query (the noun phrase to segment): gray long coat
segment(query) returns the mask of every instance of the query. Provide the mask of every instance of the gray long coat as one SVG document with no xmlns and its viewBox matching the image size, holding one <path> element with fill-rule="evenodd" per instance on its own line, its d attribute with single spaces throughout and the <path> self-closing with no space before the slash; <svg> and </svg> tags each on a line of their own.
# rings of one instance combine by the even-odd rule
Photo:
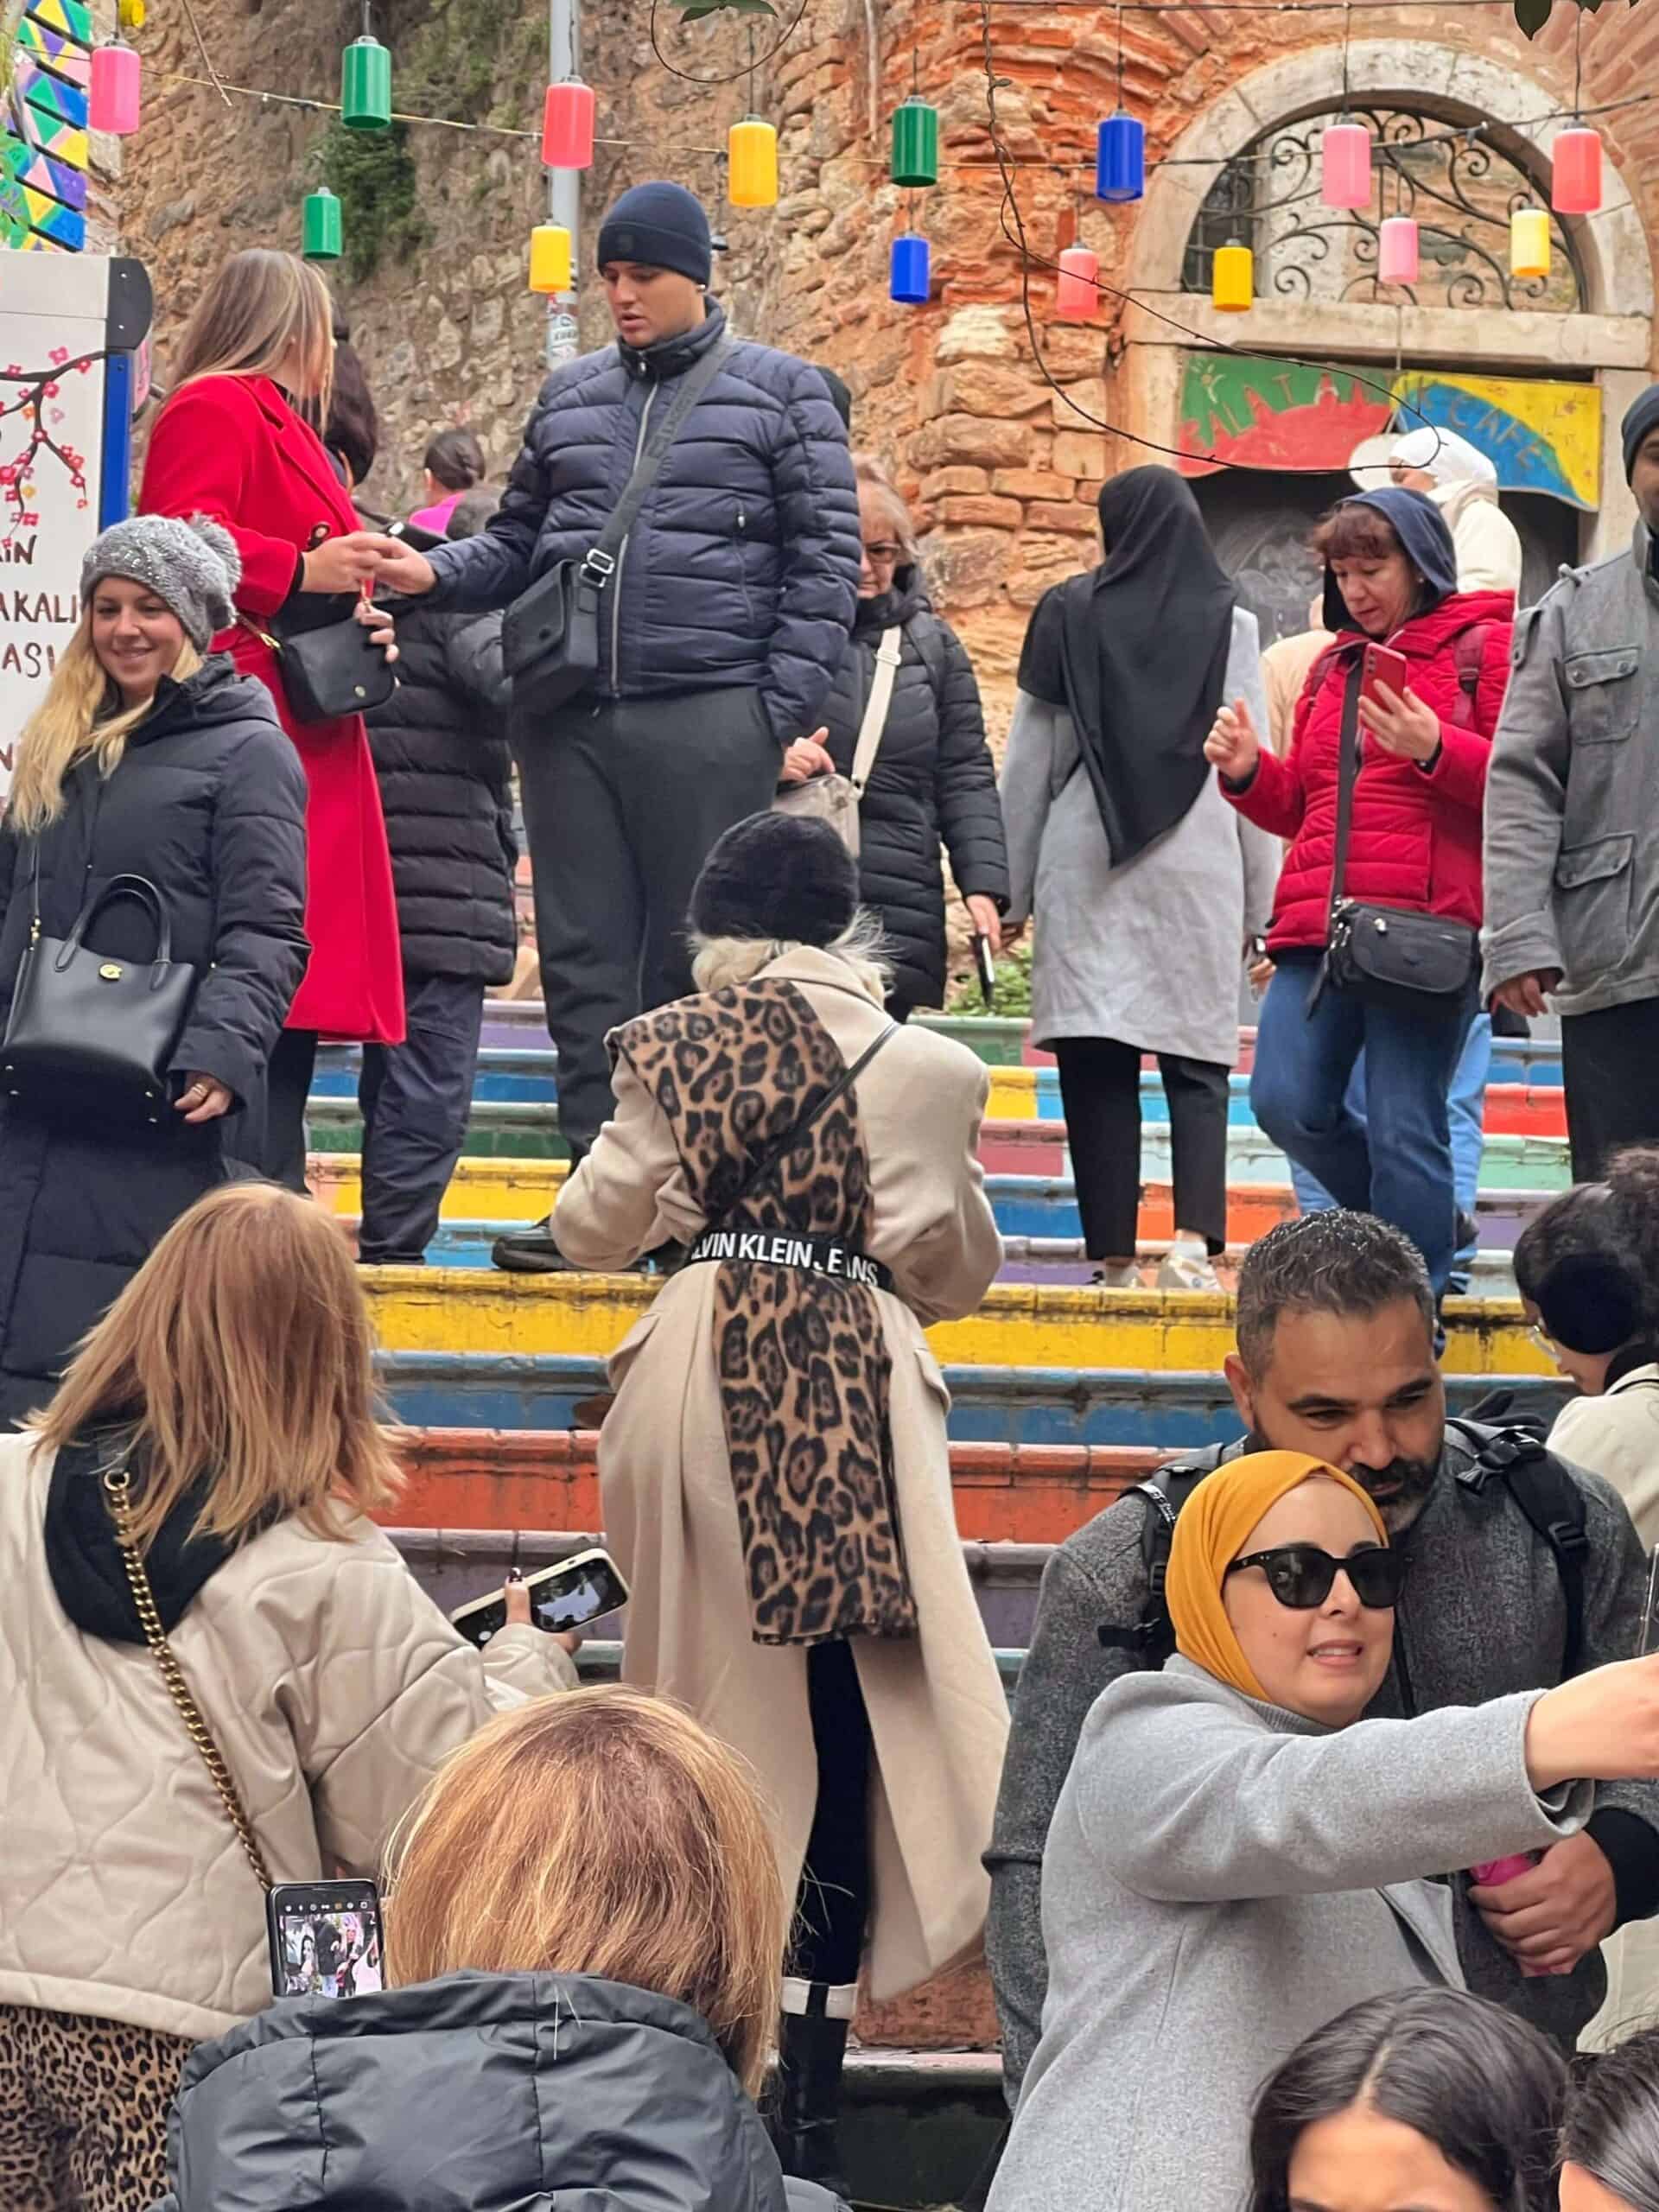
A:
<svg viewBox="0 0 1659 2212">
<path fill-rule="evenodd" d="M 1244 821 L 1209 778 L 1184 819 L 1123 867 L 1115 868 L 1070 714 L 1019 692 L 1000 785 L 1011 876 L 1010 925 L 1034 915 L 1033 1033 L 1039 1045 L 1061 1039 L 1098 1038 L 1230 1066 L 1236 1062 L 1241 961 L 1244 938 L 1265 931 L 1279 867 L 1279 842 Z M 1255 616 L 1236 609 L 1224 690 L 1229 702 L 1244 696 L 1258 730 L 1269 728 Z"/>
</svg>

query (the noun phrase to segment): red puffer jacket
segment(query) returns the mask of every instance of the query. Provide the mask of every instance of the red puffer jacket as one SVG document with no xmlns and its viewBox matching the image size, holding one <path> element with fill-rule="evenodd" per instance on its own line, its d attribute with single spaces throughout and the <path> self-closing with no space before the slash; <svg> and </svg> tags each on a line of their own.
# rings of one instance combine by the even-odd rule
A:
<svg viewBox="0 0 1659 2212">
<path fill-rule="evenodd" d="M 1403 626 L 1387 643 L 1410 661 L 1409 688 L 1440 717 L 1442 749 L 1432 772 L 1392 754 L 1367 734 L 1355 791 L 1344 891 L 1353 899 L 1439 914 L 1478 926 L 1482 918 L 1481 857 L 1482 807 L 1491 747 L 1507 686 L 1515 601 L 1510 593 L 1458 594 Z M 1338 815 L 1340 730 L 1347 674 L 1364 641 L 1357 631 L 1343 632 L 1332 652 L 1314 666 L 1296 709 L 1291 749 L 1282 761 L 1263 747 L 1255 772 L 1243 791 L 1224 791 L 1250 822 L 1291 842 L 1281 874 L 1268 944 L 1270 950 L 1322 946 L 1326 940 Z M 1472 704 L 1464 705 L 1456 639 L 1465 632 L 1486 625 Z"/>
</svg>

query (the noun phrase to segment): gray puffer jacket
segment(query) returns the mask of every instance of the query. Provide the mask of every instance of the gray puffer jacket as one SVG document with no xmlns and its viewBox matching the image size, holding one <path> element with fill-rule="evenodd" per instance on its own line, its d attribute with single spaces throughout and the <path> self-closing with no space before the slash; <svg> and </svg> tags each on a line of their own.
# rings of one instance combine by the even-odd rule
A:
<svg viewBox="0 0 1659 2212">
<path fill-rule="evenodd" d="M 1591 568 L 1568 570 L 1538 607 L 1523 613 L 1515 625 L 1511 678 L 1492 747 L 1484 809 L 1484 992 L 1533 970 L 1561 970 L 1554 1010 L 1570 1016 L 1659 996 L 1659 842 L 1649 833 L 1659 793 L 1659 754 L 1652 738 L 1659 716 L 1659 579 L 1654 575 L 1655 541 L 1638 521 L 1630 551 Z"/>
<path fill-rule="evenodd" d="M 784 2177 L 760 2120 L 699 2015 L 680 2002 L 613 1981 L 556 1974 L 462 1974 L 349 1999 L 287 1999 L 190 2055 L 168 2127 L 168 2195 L 156 2212 L 219 2212 L 232 2204 L 278 2212 L 836 2212 L 838 2201 L 819 2187 Z"/>
<path fill-rule="evenodd" d="M 756 343 L 738 342 L 686 421 L 646 498 L 606 593 L 601 686 L 607 695 L 639 697 L 737 687 L 759 688 L 780 747 L 816 728 L 853 619 L 861 563 L 859 510 L 845 430 L 817 372 L 796 358 Z M 618 344 L 559 367 L 544 384 L 499 511 L 480 535 L 430 555 L 440 582 L 428 605 L 475 611 L 505 607 L 556 564 L 586 554 L 619 502 L 653 410 L 669 404 L 664 391 L 727 332 L 724 313 L 715 304 L 693 332 L 642 351 Z"/>
</svg>

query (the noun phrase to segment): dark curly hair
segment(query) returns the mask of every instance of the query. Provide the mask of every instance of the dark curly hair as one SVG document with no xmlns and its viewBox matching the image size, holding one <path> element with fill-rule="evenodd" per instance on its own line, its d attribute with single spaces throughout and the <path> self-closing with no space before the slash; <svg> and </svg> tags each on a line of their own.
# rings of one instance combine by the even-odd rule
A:
<svg viewBox="0 0 1659 2212">
<path fill-rule="evenodd" d="M 1426 1266 L 1417 1249 L 1400 1230 L 1370 1214 L 1340 1209 L 1318 1212 L 1280 1223 L 1249 1248 L 1240 1266 L 1236 1301 L 1236 1334 L 1239 1353 L 1253 1375 L 1262 1376 L 1269 1362 L 1280 1315 L 1288 1311 L 1370 1316 L 1402 1299 L 1415 1303 L 1431 1335 L 1434 1326 L 1434 1299 Z"/>
</svg>

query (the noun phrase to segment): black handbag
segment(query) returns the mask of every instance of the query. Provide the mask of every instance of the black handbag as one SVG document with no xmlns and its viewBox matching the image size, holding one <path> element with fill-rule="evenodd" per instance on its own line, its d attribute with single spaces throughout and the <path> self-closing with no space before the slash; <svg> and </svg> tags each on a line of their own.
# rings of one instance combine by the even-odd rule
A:
<svg viewBox="0 0 1659 2212">
<path fill-rule="evenodd" d="M 1326 987 L 1368 1003 L 1405 1011 L 1452 1013 L 1471 986 L 1478 957 L 1478 930 L 1469 925 L 1427 912 L 1352 900 L 1344 895 L 1354 795 L 1362 752 L 1357 707 L 1363 674 L 1363 654 L 1357 655 L 1346 681 L 1339 737 L 1340 756 L 1338 817 L 1326 950 L 1306 1009 L 1311 1018 Z"/>
<path fill-rule="evenodd" d="M 285 701 L 295 720 L 303 724 L 321 723 L 369 711 L 390 700 L 397 686 L 395 672 L 384 648 L 374 644 L 368 629 L 352 611 L 341 615 L 340 606 L 353 609 L 359 601 L 350 594 L 301 594 L 275 618 L 269 632 L 243 620 L 276 656 Z"/>
<path fill-rule="evenodd" d="M 550 568 L 506 610 L 502 635 L 505 671 L 513 683 L 513 709 L 550 709 L 591 687 L 601 667 L 601 623 L 605 596 L 619 568 L 624 543 L 680 429 L 733 348 L 730 336 L 723 336 L 676 383 L 671 401 L 642 446 L 619 502 L 600 537 L 581 561 L 564 560 Z"/>
<path fill-rule="evenodd" d="M 32 937 L 20 965 L 0 1057 L 0 1081 L 9 1096 L 54 1115 L 130 1125 L 160 1122 L 167 1106 L 170 1066 L 198 980 L 195 968 L 171 958 L 170 924 L 160 893 L 149 880 L 135 874 L 118 874 L 83 906 L 67 940 L 41 935 L 38 852 Z M 87 948 L 82 939 L 103 906 L 123 895 L 140 900 L 155 925 L 157 950 L 149 963 L 112 959 Z"/>
</svg>

